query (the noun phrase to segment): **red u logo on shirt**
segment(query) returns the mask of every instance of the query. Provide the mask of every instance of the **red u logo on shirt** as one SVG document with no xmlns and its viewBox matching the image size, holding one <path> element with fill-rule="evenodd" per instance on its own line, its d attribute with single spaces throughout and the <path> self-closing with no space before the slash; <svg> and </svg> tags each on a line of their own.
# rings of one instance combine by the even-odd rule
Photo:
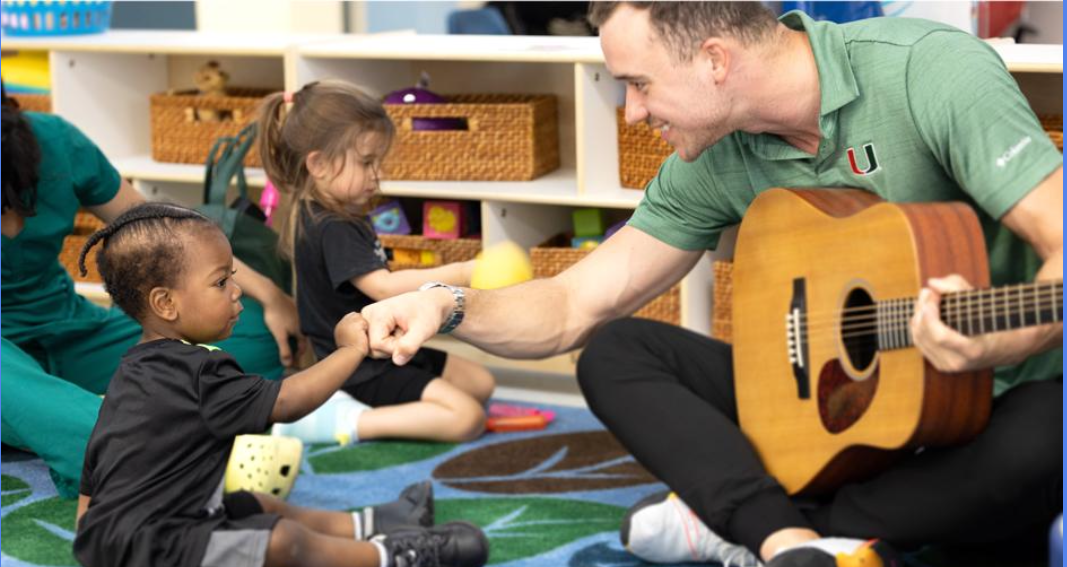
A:
<svg viewBox="0 0 1067 567">
<path fill-rule="evenodd" d="M 856 154 L 856 148 L 850 147 L 847 151 L 848 160 L 853 173 L 857 175 L 864 176 L 872 174 L 879 170 L 879 165 L 875 153 L 875 149 L 872 143 L 862 145 L 866 157 L 867 165 L 867 169 L 861 169 L 857 161 Z"/>
</svg>

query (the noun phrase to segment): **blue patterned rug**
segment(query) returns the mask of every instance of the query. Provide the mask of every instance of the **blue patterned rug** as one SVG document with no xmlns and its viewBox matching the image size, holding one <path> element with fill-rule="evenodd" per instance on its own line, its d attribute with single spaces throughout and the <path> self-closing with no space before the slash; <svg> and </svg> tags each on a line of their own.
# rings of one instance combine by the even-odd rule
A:
<svg viewBox="0 0 1067 567">
<path fill-rule="evenodd" d="M 646 565 L 621 549 L 617 531 L 626 509 L 644 496 L 664 488 L 630 457 L 587 409 L 539 406 L 556 411 L 556 420 L 544 431 L 485 435 L 476 442 L 460 445 L 408 442 L 371 442 L 350 447 L 308 446 L 304 453 L 302 470 L 289 500 L 296 505 L 349 511 L 366 505 L 392 500 L 404 486 L 422 479 L 434 480 L 438 522 L 464 518 L 484 527 L 491 541 L 490 564 L 500 567 L 626 567 Z M 0 493 L 0 567 L 76 566 L 71 551 L 76 501 L 59 499 L 42 461 L 22 453 L 4 452 Z M 909 559 L 912 567 L 1037 567 L 1044 562 L 1020 558 L 1015 549 L 1002 557 L 983 551 L 964 554 L 935 549 Z"/>
</svg>

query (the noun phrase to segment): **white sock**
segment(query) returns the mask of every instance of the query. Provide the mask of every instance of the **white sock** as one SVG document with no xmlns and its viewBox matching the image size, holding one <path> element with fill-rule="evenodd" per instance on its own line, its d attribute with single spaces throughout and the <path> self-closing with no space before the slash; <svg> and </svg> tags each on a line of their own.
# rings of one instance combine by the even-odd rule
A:
<svg viewBox="0 0 1067 567">
<path fill-rule="evenodd" d="M 305 417 L 293 423 L 276 423 L 272 430 L 272 434 L 297 438 L 306 443 L 337 443 L 346 444 L 358 441 L 358 424 L 359 414 L 369 408 L 342 391 L 338 391 L 321 406 Z"/>
<path fill-rule="evenodd" d="M 345 412 L 347 424 L 350 428 L 349 430 L 351 437 L 348 443 L 358 443 L 361 439 L 359 435 L 359 421 L 362 413 L 371 408 L 368 406 L 361 404 L 358 406 L 352 406 Z"/>
<path fill-rule="evenodd" d="M 361 512 L 351 512 L 353 523 L 354 540 L 361 541 L 365 539 L 364 537 L 361 516 L 362 516 Z"/>
<path fill-rule="evenodd" d="M 864 540 L 849 538 L 820 538 L 778 550 L 775 554 L 775 557 L 787 551 L 803 548 L 813 548 L 818 549 L 836 557 L 837 553 L 852 554 L 863 545 L 868 542 Z"/>
<path fill-rule="evenodd" d="M 377 547 L 379 552 L 380 558 L 380 567 L 389 567 L 389 561 L 388 552 L 384 546 L 384 545 L 377 541 L 371 542 Z"/>
</svg>

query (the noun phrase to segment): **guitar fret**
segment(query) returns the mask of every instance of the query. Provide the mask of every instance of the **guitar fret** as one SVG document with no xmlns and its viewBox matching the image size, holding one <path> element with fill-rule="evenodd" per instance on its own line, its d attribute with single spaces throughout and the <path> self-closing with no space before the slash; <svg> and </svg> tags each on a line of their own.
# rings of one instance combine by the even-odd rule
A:
<svg viewBox="0 0 1067 567">
<path fill-rule="evenodd" d="M 997 289 L 990 289 L 989 292 L 992 299 L 990 302 L 990 308 L 992 309 L 992 313 L 989 314 L 989 325 L 993 328 L 992 332 L 997 333 Z"/>
<path fill-rule="evenodd" d="M 1018 319 L 1018 327 L 1022 327 L 1025 323 L 1025 304 L 1024 295 L 1025 285 L 1020 285 L 1017 287 L 1018 291 L 1019 308 Z"/>
<path fill-rule="evenodd" d="M 952 294 L 956 321 L 956 325 L 953 327 L 959 332 L 963 333 L 962 318 L 960 308 L 961 304 L 960 295 L 957 293 Z"/>
<path fill-rule="evenodd" d="M 902 300 L 899 299 L 895 300 L 896 306 L 896 329 L 897 345 L 899 349 L 907 344 L 904 339 L 903 330 L 905 326 L 902 321 L 903 310 L 902 309 Z"/>
<path fill-rule="evenodd" d="M 1060 312 L 1060 304 L 1062 292 L 1062 284 L 1052 284 L 1052 290 L 1053 322 L 1059 322 L 1061 317 Z"/>
<path fill-rule="evenodd" d="M 1038 325 L 1042 324 L 1040 286 L 1038 285 L 1033 285 L 1034 295 L 1035 300 L 1034 303 L 1034 309 L 1036 320 L 1036 324 Z"/>
</svg>

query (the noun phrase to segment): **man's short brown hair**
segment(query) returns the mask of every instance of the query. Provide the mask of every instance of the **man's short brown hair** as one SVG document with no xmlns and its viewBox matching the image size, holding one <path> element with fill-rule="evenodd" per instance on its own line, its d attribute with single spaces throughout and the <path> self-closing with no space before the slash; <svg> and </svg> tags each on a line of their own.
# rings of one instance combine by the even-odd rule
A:
<svg viewBox="0 0 1067 567">
<path fill-rule="evenodd" d="M 731 2 L 699 2 L 677 1 L 633 2 L 593 1 L 590 5 L 588 19 L 594 27 L 601 27 L 622 4 L 641 10 L 648 10 L 652 27 L 665 42 L 673 54 L 683 61 L 690 60 L 700 45 L 709 37 L 733 37 L 747 44 L 758 43 L 770 37 L 777 26 L 777 20 L 772 12 L 760 2 L 753 1 Z"/>
</svg>

